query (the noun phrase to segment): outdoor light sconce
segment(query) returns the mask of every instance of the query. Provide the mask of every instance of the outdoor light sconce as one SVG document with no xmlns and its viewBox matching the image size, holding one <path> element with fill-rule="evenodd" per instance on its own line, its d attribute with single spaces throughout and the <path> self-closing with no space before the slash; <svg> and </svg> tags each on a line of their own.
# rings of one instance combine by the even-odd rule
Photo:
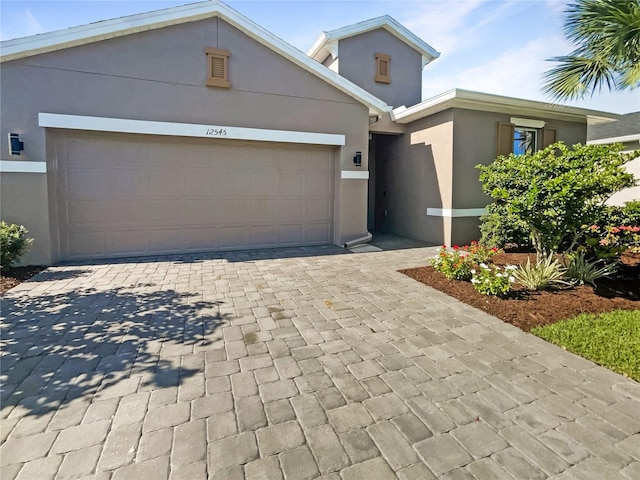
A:
<svg viewBox="0 0 640 480">
<path fill-rule="evenodd" d="M 20 141 L 19 134 L 15 133 L 9 133 L 8 135 L 9 141 L 9 145 L 10 155 L 20 155 L 20 152 L 24 150 L 24 142 Z"/>
<path fill-rule="evenodd" d="M 360 167 L 361 167 L 362 163 L 362 153 L 359 151 L 358 150 L 353 158 L 353 159 L 355 166 Z"/>
</svg>

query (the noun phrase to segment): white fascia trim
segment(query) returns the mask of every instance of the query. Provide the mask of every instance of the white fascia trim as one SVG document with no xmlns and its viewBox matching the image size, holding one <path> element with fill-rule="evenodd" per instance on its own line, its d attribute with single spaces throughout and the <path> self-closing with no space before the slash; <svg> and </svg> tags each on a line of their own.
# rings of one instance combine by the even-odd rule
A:
<svg viewBox="0 0 640 480">
<path fill-rule="evenodd" d="M 22 161 L 4 160 L 0 160 L 0 172 L 5 173 L 47 173 L 46 162 Z"/>
<path fill-rule="evenodd" d="M 441 208 L 427 208 L 426 216 L 432 216 L 452 218 L 465 217 L 478 217 L 482 215 L 486 212 L 486 208 L 459 209 Z"/>
<path fill-rule="evenodd" d="M 625 143 L 637 141 L 640 142 L 640 134 L 633 134 L 624 136 L 614 137 L 599 139 L 587 141 L 587 145 L 600 145 L 618 143 Z"/>
<path fill-rule="evenodd" d="M 213 138 L 303 144 L 307 144 L 341 146 L 345 145 L 345 135 L 307 132 L 262 129 L 226 126 L 151 121 L 98 117 L 43 113 L 39 113 L 39 126 L 43 127 L 94 131 L 141 134 L 188 137 Z"/>
<path fill-rule="evenodd" d="M 298 65 L 305 70 L 319 77 L 331 85 L 368 107 L 371 113 L 379 114 L 390 111 L 391 107 L 378 98 L 310 58 L 302 52 L 221 2 L 213 0 L 99 22 L 91 24 L 43 34 L 0 42 L 0 62 L 8 61 L 131 34 L 214 17 L 218 17 L 240 30 L 261 44 Z"/>
<path fill-rule="evenodd" d="M 510 123 L 516 126 L 523 127 L 538 129 L 544 128 L 546 124 L 545 121 L 530 119 L 515 117 L 510 117 Z"/>
<path fill-rule="evenodd" d="M 369 178 L 369 171 L 350 171 L 342 170 L 341 173 L 341 179 L 353 179 L 368 180 Z"/>
<path fill-rule="evenodd" d="M 590 122 L 596 118 L 606 122 L 620 119 L 621 115 L 605 112 L 553 104 L 537 101 L 503 96 L 460 89 L 454 89 L 431 98 L 408 108 L 404 107 L 398 107 L 391 112 L 391 118 L 401 124 L 406 124 L 451 108 L 461 108 L 474 110 L 518 114 L 528 114 L 536 117 L 551 118 L 583 123 Z"/>
<path fill-rule="evenodd" d="M 384 16 L 378 17 L 330 31 L 322 32 L 314 42 L 307 52 L 308 56 L 318 61 L 322 62 L 330 52 L 327 48 L 327 43 L 331 41 L 337 41 L 380 28 L 384 29 L 422 54 L 422 67 L 440 56 L 440 53 L 390 16 L 385 14 Z"/>
</svg>

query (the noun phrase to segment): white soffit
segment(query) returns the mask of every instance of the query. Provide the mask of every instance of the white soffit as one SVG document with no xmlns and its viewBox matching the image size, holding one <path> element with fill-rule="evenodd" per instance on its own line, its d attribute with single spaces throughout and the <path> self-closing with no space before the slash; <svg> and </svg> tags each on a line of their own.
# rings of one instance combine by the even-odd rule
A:
<svg viewBox="0 0 640 480">
<path fill-rule="evenodd" d="M 326 31 L 321 33 L 307 52 L 308 56 L 322 63 L 330 53 L 334 59 L 338 56 L 337 41 L 347 38 L 380 28 L 384 29 L 417 51 L 422 54 L 422 67 L 439 57 L 440 53 L 390 16 L 385 15 L 330 31 Z"/>
<path fill-rule="evenodd" d="M 605 112 L 553 104 L 537 101 L 516 98 L 459 89 L 453 89 L 408 108 L 404 106 L 399 107 L 391 111 L 391 118 L 398 123 L 407 124 L 417 120 L 451 108 L 457 108 L 520 115 L 524 114 L 538 117 L 583 123 L 606 122 L 620 119 L 621 115 Z"/>
<path fill-rule="evenodd" d="M 600 145 L 616 143 L 621 143 L 640 142 L 640 134 L 629 135 L 623 136 L 598 139 L 587 141 L 587 145 Z"/>
<path fill-rule="evenodd" d="M 202 2 L 109 20 L 47 33 L 0 42 L 0 63 L 104 40 L 179 24 L 217 17 L 237 28 L 258 42 L 330 84 L 368 107 L 371 113 L 379 114 L 391 110 L 388 105 L 373 95 L 315 61 L 291 45 L 218 0 Z"/>
<path fill-rule="evenodd" d="M 287 143 L 341 146 L 345 145 L 345 136 L 338 134 L 261 129 L 215 125 L 193 124 L 150 121 L 100 117 L 96 117 L 43 113 L 39 113 L 39 126 L 43 127 L 91 131 L 125 133 L 154 135 L 241 140 Z"/>
</svg>

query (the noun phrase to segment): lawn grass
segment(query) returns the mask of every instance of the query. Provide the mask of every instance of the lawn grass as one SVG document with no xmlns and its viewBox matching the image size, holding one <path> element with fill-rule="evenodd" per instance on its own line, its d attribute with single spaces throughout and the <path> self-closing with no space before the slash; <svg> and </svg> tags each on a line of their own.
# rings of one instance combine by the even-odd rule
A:
<svg viewBox="0 0 640 480">
<path fill-rule="evenodd" d="M 618 310 L 600 314 L 583 314 L 568 320 L 545 326 L 532 329 L 531 333 L 616 372 L 640 382 L 640 310 Z"/>
</svg>

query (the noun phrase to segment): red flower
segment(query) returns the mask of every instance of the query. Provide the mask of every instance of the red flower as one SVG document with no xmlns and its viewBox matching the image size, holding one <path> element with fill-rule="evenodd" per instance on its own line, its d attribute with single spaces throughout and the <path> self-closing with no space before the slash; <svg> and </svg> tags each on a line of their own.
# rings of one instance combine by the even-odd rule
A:
<svg viewBox="0 0 640 480">
<path fill-rule="evenodd" d="M 458 245 L 454 245 L 453 248 L 454 250 L 458 250 L 460 247 Z"/>
</svg>

